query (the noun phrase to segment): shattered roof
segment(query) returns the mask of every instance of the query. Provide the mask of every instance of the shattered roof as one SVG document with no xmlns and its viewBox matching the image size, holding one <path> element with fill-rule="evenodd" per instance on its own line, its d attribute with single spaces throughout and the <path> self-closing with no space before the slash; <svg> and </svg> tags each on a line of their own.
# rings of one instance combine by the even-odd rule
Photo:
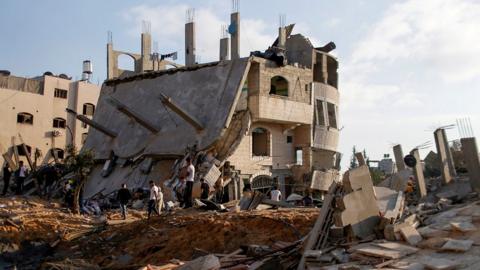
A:
<svg viewBox="0 0 480 270">
<path fill-rule="evenodd" d="M 231 118 L 249 67 L 250 58 L 242 58 L 237 60 L 217 62 L 156 72 L 146 73 L 108 81 L 103 85 L 93 120 L 118 134 L 115 138 L 109 137 L 97 130 L 91 128 L 84 147 L 88 149 L 95 149 L 95 158 L 100 159 L 108 159 L 112 150 L 120 158 L 129 158 L 140 155 L 165 156 L 182 155 L 187 147 L 196 143 L 199 149 L 204 149 L 213 144 L 222 134 L 223 129 L 227 127 Z M 199 120 L 205 128 L 200 132 L 169 108 L 165 106 L 160 98 L 162 94 L 168 97 L 187 113 Z M 156 134 L 146 128 L 133 119 L 117 110 L 110 102 L 112 98 L 119 101 L 152 124 L 160 131 Z"/>
</svg>

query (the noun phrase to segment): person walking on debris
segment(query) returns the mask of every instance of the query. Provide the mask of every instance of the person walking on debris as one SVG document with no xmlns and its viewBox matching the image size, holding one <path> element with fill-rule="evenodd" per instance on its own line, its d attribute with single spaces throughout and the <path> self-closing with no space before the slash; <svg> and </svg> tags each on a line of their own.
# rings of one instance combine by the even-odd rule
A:
<svg viewBox="0 0 480 270">
<path fill-rule="evenodd" d="M 278 189 L 277 186 L 273 186 L 271 193 L 271 200 L 274 201 L 280 201 L 281 199 L 281 193 Z"/>
<path fill-rule="evenodd" d="M 11 172 L 9 168 L 8 164 L 5 164 L 4 168 L 3 169 L 3 181 L 4 183 L 2 195 L 5 196 L 7 194 L 9 186 L 11 176 Z"/>
<path fill-rule="evenodd" d="M 190 157 L 186 157 L 187 167 L 186 185 L 184 193 L 185 208 L 189 208 L 193 206 L 192 198 L 192 194 L 194 181 L 195 172 L 195 168 L 192 163 L 192 161 Z"/>
<path fill-rule="evenodd" d="M 158 190 L 158 191 L 157 195 L 158 194 L 155 206 L 158 213 L 161 214 L 163 206 L 163 195 L 161 187 L 157 186 Z"/>
<path fill-rule="evenodd" d="M 122 186 L 119 190 L 117 194 L 117 200 L 119 201 L 120 205 L 120 207 L 123 219 L 125 220 L 127 215 L 127 205 L 131 198 L 132 197 L 130 192 L 127 188 L 126 184 L 122 184 Z"/>
<path fill-rule="evenodd" d="M 308 207 L 313 206 L 313 199 L 310 192 L 308 191 L 307 191 L 305 196 L 303 197 L 302 202 L 303 206 L 304 206 Z"/>
<path fill-rule="evenodd" d="M 201 199 L 208 199 L 208 198 L 210 191 L 210 187 L 208 183 L 207 184 L 203 178 L 199 181 L 201 182 Z"/>
<path fill-rule="evenodd" d="M 158 188 L 153 181 L 151 181 L 149 182 L 150 186 L 150 198 L 148 204 L 148 219 L 149 219 L 152 213 L 153 212 L 154 212 L 158 215 L 160 215 L 156 208 L 156 203 L 158 199 L 159 195 L 159 190 Z"/>
<path fill-rule="evenodd" d="M 16 193 L 17 195 L 21 195 L 23 192 L 23 188 L 25 179 L 28 173 L 28 171 L 26 167 L 24 165 L 23 161 L 20 161 L 19 163 L 19 167 L 15 173 L 16 187 Z"/>
</svg>

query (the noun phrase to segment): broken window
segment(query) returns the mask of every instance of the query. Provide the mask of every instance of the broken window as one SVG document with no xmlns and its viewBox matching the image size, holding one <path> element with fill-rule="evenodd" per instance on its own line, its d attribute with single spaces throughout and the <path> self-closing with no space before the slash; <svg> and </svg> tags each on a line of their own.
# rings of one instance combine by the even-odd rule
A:
<svg viewBox="0 0 480 270">
<path fill-rule="evenodd" d="M 320 100 L 316 100 L 316 120 L 317 120 L 316 124 L 318 125 L 325 126 L 325 121 L 324 106 L 324 102 Z"/>
<path fill-rule="evenodd" d="M 336 129 L 338 128 L 337 125 L 336 112 L 336 108 L 334 104 L 332 103 L 327 103 L 327 107 L 329 123 L 329 126 Z"/>
<path fill-rule="evenodd" d="M 289 136 L 291 135 L 287 136 L 287 143 L 292 143 L 293 141 L 293 136 Z"/>
<path fill-rule="evenodd" d="M 64 150 L 59 148 L 55 148 L 53 151 L 55 152 L 57 158 L 60 159 L 64 159 Z"/>
<path fill-rule="evenodd" d="M 33 115 L 28 113 L 22 112 L 17 114 L 17 123 L 28 124 L 33 125 Z"/>
<path fill-rule="evenodd" d="M 261 128 L 255 128 L 252 132 L 252 155 L 255 156 L 270 156 L 270 134 L 267 129 Z"/>
<path fill-rule="evenodd" d="M 95 106 L 93 104 L 89 103 L 85 103 L 84 105 L 83 103 L 83 115 L 92 116 L 93 116 L 95 110 Z"/>
<path fill-rule="evenodd" d="M 54 118 L 53 121 L 53 127 L 56 128 L 65 128 L 66 126 L 66 120 L 62 118 Z"/>
<path fill-rule="evenodd" d="M 276 76 L 271 78 L 271 86 L 269 94 L 272 95 L 288 96 L 288 82 L 284 77 L 280 76 Z"/>
<path fill-rule="evenodd" d="M 86 144 L 85 143 L 88 133 L 82 133 L 81 142 L 82 144 Z"/>
<path fill-rule="evenodd" d="M 297 165 L 301 165 L 299 166 L 303 165 L 303 149 L 299 147 L 298 146 L 295 150 L 295 164 Z"/>
<path fill-rule="evenodd" d="M 67 94 L 68 94 L 67 90 L 56 88 L 55 87 L 54 93 L 54 97 L 59 98 L 65 99 L 67 98 Z"/>
<path fill-rule="evenodd" d="M 31 151 L 31 146 L 25 145 L 25 147 L 28 153 L 25 152 L 23 146 L 21 144 L 16 146 L 17 150 L 19 156 L 27 156 L 27 154 L 30 155 Z"/>
</svg>

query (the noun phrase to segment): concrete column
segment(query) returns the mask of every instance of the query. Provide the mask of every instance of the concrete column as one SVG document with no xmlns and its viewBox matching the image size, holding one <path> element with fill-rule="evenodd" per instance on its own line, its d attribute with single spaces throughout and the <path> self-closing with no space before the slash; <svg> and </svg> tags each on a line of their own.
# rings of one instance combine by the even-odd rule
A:
<svg viewBox="0 0 480 270">
<path fill-rule="evenodd" d="M 397 171 L 401 171 L 405 169 L 405 164 L 403 159 L 404 157 L 402 148 L 400 144 L 393 146 L 393 149 L 394 155 Z"/>
<path fill-rule="evenodd" d="M 142 58 L 141 72 L 143 72 L 149 70 L 153 70 L 153 67 L 151 59 L 150 59 L 152 51 L 151 35 L 148 33 L 142 33 L 141 36 L 141 60 Z"/>
<path fill-rule="evenodd" d="M 447 184 L 451 181 L 452 177 L 450 171 L 447 158 L 447 154 L 448 144 L 445 144 L 446 141 L 445 134 L 442 130 L 443 129 L 437 129 L 434 133 L 435 141 L 440 165 L 440 169 L 442 174 L 443 180 L 443 184 Z"/>
<path fill-rule="evenodd" d="M 416 165 L 413 169 L 414 173 L 417 183 L 417 188 L 418 194 L 420 198 L 427 196 L 427 190 L 422 167 L 420 155 L 418 149 L 414 149 L 409 153 L 414 156 L 417 161 Z M 403 159 L 402 162 L 403 164 Z"/>
<path fill-rule="evenodd" d="M 185 24 L 185 65 L 187 66 L 191 66 L 195 64 L 196 64 L 196 58 L 195 54 L 196 52 L 195 31 L 195 24 L 194 22 L 190 22 Z"/>
<path fill-rule="evenodd" d="M 284 27 L 279 27 L 278 45 L 278 47 L 283 48 L 285 48 L 286 38 L 286 28 Z"/>
<path fill-rule="evenodd" d="M 230 47 L 229 49 L 230 44 L 229 43 L 230 39 L 227 37 L 228 38 L 224 38 L 220 39 L 220 50 L 219 55 L 220 61 L 224 60 L 228 60 L 230 55 Z"/>
<path fill-rule="evenodd" d="M 450 173 L 451 176 L 454 177 L 456 176 L 455 163 L 454 165 L 453 157 L 451 152 L 451 148 L 449 146 L 446 134 L 446 130 L 445 129 L 441 129 L 442 135 L 444 142 L 445 147 L 446 145 L 446 151 L 447 163 L 449 167 Z"/>
<path fill-rule="evenodd" d="M 76 144 L 76 132 L 77 120 L 75 115 L 67 113 L 66 122 L 66 146 L 73 145 L 78 146 L 82 146 Z M 71 110 L 75 111 L 83 109 L 83 104 L 78 104 L 78 93 L 80 81 L 75 81 L 77 82 L 70 83 L 69 87 L 68 102 L 67 107 Z M 81 147 L 76 148 L 79 150 Z"/>
<path fill-rule="evenodd" d="M 462 150 L 467 167 L 471 185 L 473 190 L 480 193 L 480 162 L 478 150 L 475 137 L 471 137 L 469 138 L 462 138 L 461 140 Z"/>
<path fill-rule="evenodd" d="M 231 14 L 231 25 L 233 25 L 234 29 L 234 31 L 231 35 L 231 58 L 232 60 L 240 58 L 240 12 L 236 12 Z"/>
<path fill-rule="evenodd" d="M 108 43 L 107 46 L 107 79 L 110 79 L 115 77 L 118 75 L 114 73 L 118 67 L 117 58 L 113 50 L 113 45 L 112 43 Z"/>
</svg>

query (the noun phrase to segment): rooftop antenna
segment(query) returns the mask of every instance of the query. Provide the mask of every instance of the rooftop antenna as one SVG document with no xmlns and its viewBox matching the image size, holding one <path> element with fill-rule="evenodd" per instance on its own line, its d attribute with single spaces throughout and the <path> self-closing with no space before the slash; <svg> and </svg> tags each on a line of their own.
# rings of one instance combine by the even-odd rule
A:
<svg viewBox="0 0 480 270">
<path fill-rule="evenodd" d="M 232 13 L 240 12 L 239 11 L 239 0 L 232 0 Z"/>
<path fill-rule="evenodd" d="M 109 44 L 113 44 L 113 36 L 111 31 L 109 31 L 111 30 L 107 31 L 107 43 Z"/>
<path fill-rule="evenodd" d="M 279 27 L 283 28 L 284 26 L 285 28 L 286 22 L 286 14 L 279 14 Z"/>
<path fill-rule="evenodd" d="M 149 34 L 151 34 L 151 22 L 147 20 L 142 20 L 142 33 Z"/>
<path fill-rule="evenodd" d="M 186 23 L 190 23 L 194 22 L 195 16 L 195 9 L 193 8 L 189 8 L 188 10 L 187 8 L 186 15 Z"/>
</svg>

